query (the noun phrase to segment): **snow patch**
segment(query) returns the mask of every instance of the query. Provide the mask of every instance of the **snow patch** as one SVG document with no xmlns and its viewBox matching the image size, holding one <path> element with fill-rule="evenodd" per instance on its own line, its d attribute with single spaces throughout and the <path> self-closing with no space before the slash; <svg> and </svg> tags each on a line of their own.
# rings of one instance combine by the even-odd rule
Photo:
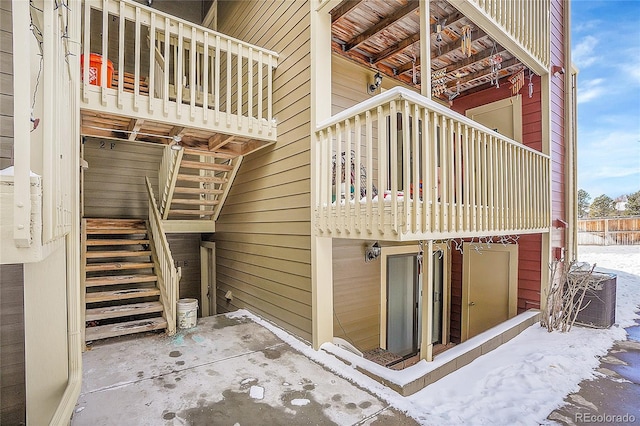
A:
<svg viewBox="0 0 640 426">
<path fill-rule="evenodd" d="M 296 398 L 291 401 L 291 404 L 294 406 L 305 406 L 309 404 L 311 400 L 302 398 Z"/>
<path fill-rule="evenodd" d="M 565 396 L 578 390 L 580 381 L 596 376 L 600 356 L 604 356 L 616 340 L 626 340 L 625 327 L 634 326 L 640 307 L 640 246 L 579 246 L 578 260 L 596 264 L 599 271 L 617 274 L 616 325 L 608 329 L 594 329 L 575 326 L 569 333 L 549 332 L 537 325 L 530 327 L 505 344 L 409 397 L 403 397 L 387 387 L 357 371 L 354 365 L 347 365 L 332 354 L 323 350 L 319 351 L 268 321 L 242 310 L 227 314 L 231 318 L 248 318 L 268 329 L 294 349 L 342 377 L 367 389 L 400 411 L 404 412 L 422 424 L 499 424 L 524 425 L 548 423 L 548 414 L 562 405 Z M 415 365 L 416 372 L 426 368 L 426 361 Z M 435 362 L 448 357 L 450 350 L 435 358 Z M 322 347 L 331 348 L 332 344 L 326 344 Z"/>
<path fill-rule="evenodd" d="M 256 399 L 261 400 L 264 398 L 264 388 L 260 386 L 254 386 L 251 386 L 249 395 L 252 399 Z"/>
</svg>

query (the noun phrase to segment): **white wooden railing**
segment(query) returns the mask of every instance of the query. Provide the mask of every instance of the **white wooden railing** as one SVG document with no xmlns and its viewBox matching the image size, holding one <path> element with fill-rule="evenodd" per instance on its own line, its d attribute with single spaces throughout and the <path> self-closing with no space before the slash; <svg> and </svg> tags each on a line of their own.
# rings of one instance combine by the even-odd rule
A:
<svg viewBox="0 0 640 426">
<path fill-rule="evenodd" d="M 339 114 L 319 125 L 315 134 L 319 159 L 316 169 L 316 211 L 318 232 L 346 238 L 372 238 L 392 240 L 427 239 L 540 232 L 550 226 L 550 162 L 548 156 L 509 139 L 416 93 L 398 87 L 376 96 Z"/>
<path fill-rule="evenodd" d="M 71 230 L 73 201 L 77 176 L 74 160 L 78 157 L 72 141 L 79 138 L 76 108 L 76 85 L 79 75 L 78 71 L 69 65 L 69 58 L 77 54 L 77 47 L 73 42 L 77 20 L 70 8 L 55 7 L 54 2 L 43 2 L 37 5 L 29 2 L 15 1 L 11 4 L 12 10 L 7 17 L 13 36 L 9 35 L 8 74 L 7 89 L 11 90 L 12 107 L 8 105 L 13 141 L 13 168 L 2 171 L 0 179 L 2 186 L 0 206 L 2 219 L 0 226 L 0 262 L 5 263 L 23 263 L 40 261 L 49 254 L 43 247 L 59 243 Z"/>
<path fill-rule="evenodd" d="M 158 206 L 162 219 L 167 219 L 173 196 L 173 192 L 176 184 L 182 158 L 184 150 L 180 149 L 175 151 L 171 146 L 166 146 L 164 150 L 159 171 L 159 180 L 160 202 Z"/>
<path fill-rule="evenodd" d="M 464 13 L 468 13 L 467 5 L 471 5 L 482 14 L 486 16 L 534 57 L 544 68 L 548 69 L 550 65 L 550 27 L 550 0 L 470 0 L 459 2 L 453 2 L 454 6 L 460 9 Z"/>
<path fill-rule="evenodd" d="M 161 217 L 159 213 L 151 184 L 148 178 L 145 178 L 147 186 L 149 206 L 149 227 L 153 243 L 153 250 L 158 262 L 156 269 L 158 276 L 157 284 L 161 294 L 161 300 L 164 309 L 164 313 L 167 323 L 167 333 L 171 335 L 175 334 L 176 328 L 177 303 L 179 295 L 179 283 L 181 272 L 180 268 L 176 268 L 163 227 Z"/>
<path fill-rule="evenodd" d="M 83 21 L 82 94 L 83 108 L 119 112 L 143 119 L 155 119 L 176 123 L 187 121 L 193 126 L 274 141 L 276 132 L 272 108 L 273 70 L 277 65 L 277 53 L 241 41 L 129 0 L 83 0 Z M 90 57 L 92 53 L 100 56 L 99 78 L 90 84 Z M 117 81 L 108 80 L 108 60 L 112 62 Z"/>
</svg>

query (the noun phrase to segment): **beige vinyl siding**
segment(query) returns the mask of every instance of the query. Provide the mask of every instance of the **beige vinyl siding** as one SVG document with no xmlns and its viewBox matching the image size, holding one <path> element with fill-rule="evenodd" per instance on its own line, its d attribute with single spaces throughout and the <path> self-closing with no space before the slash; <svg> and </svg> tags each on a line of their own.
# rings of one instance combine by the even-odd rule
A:
<svg viewBox="0 0 640 426">
<path fill-rule="evenodd" d="M 273 77 L 274 84 L 273 109 L 278 125 L 278 142 L 245 158 L 216 225 L 217 283 L 218 312 L 244 308 L 270 319 L 301 337 L 311 341 L 311 298 L 310 219 L 310 31 L 309 6 L 308 2 L 280 1 L 245 1 L 241 2 L 218 2 L 218 30 L 245 41 L 277 52 L 280 56 Z M 223 296 L 230 290 L 234 299 L 228 303 Z"/>
<path fill-rule="evenodd" d="M 24 424 L 26 413 L 25 362 L 24 321 L 24 276 L 22 264 L 6 264 L 0 266 L 0 345 L 1 349 L 0 360 L 0 424 Z"/>
<path fill-rule="evenodd" d="M 5 168 L 13 164 L 13 67 L 12 52 L 13 54 L 11 1 L 5 0 L 0 0 L 0 110 L 0 170 Z"/>
<path fill-rule="evenodd" d="M 132 218 L 146 218 L 148 214 L 148 205 L 145 176 L 149 177 L 157 199 L 158 193 L 158 172 L 164 146 L 160 144 L 91 138 L 85 138 L 84 147 L 84 159 L 88 162 L 89 168 L 84 171 L 84 217 Z"/>
<path fill-rule="evenodd" d="M 380 331 L 380 280 L 381 268 L 380 258 L 365 264 L 364 257 L 365 246 L 373 242 L 359 240 L 333 239 L 333 273 L 334 285 L 333 289 L 334 305 L 334 336 L 345 339 L 362 351 L 374 349 L 379 347 Z"/>
</svg>

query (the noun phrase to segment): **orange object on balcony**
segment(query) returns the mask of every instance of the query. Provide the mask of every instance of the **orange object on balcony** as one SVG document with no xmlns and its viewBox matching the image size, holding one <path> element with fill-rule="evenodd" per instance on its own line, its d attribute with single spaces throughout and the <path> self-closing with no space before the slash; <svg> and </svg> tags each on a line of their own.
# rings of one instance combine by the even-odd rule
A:
<svg viewBox="0 0 640 426">
<path fill-rule="evenodd" d="M 89 84 L 94 85 L 100 86 L 102 81 L 101 75 L 102 67 L 102 56 L 97 54 L 91 53 L 89 59 Z M 111 89 L 114 68 L 112 62 L 107 59 L 107 70 L 106 87 Z M 84 80 L 84 55 L 81 55 L 80 59 L 81 71 L 81 79 Z"/>
</svg>

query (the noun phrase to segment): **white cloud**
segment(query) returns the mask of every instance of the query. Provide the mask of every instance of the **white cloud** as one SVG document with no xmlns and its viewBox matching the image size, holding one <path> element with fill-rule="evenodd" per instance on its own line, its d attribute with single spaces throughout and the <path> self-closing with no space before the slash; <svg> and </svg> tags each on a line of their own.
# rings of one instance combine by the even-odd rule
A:
<svg viewBox="0 0 640 426">
<path fill-rule="evenodd" d="M 580 68 L 585 68 L 591 65 L 600 58 L 594 54 L 595 49 L 599 42 L 597 38 L 591 35 L 587 35 L 582 41 L 575 45 L 572 51 L 572 59 L 575 64 Z"/>
<path fill-rule="evenodd" d="M 578 104 L 588 102 L 592 100 L 597 99 L 604 94 L 606 90 L 603 84 L 605 80 L 601 78 L 596 79 L 588 80 L 581 82 L 578 88 L 577 98 Z"/>
</svg>

